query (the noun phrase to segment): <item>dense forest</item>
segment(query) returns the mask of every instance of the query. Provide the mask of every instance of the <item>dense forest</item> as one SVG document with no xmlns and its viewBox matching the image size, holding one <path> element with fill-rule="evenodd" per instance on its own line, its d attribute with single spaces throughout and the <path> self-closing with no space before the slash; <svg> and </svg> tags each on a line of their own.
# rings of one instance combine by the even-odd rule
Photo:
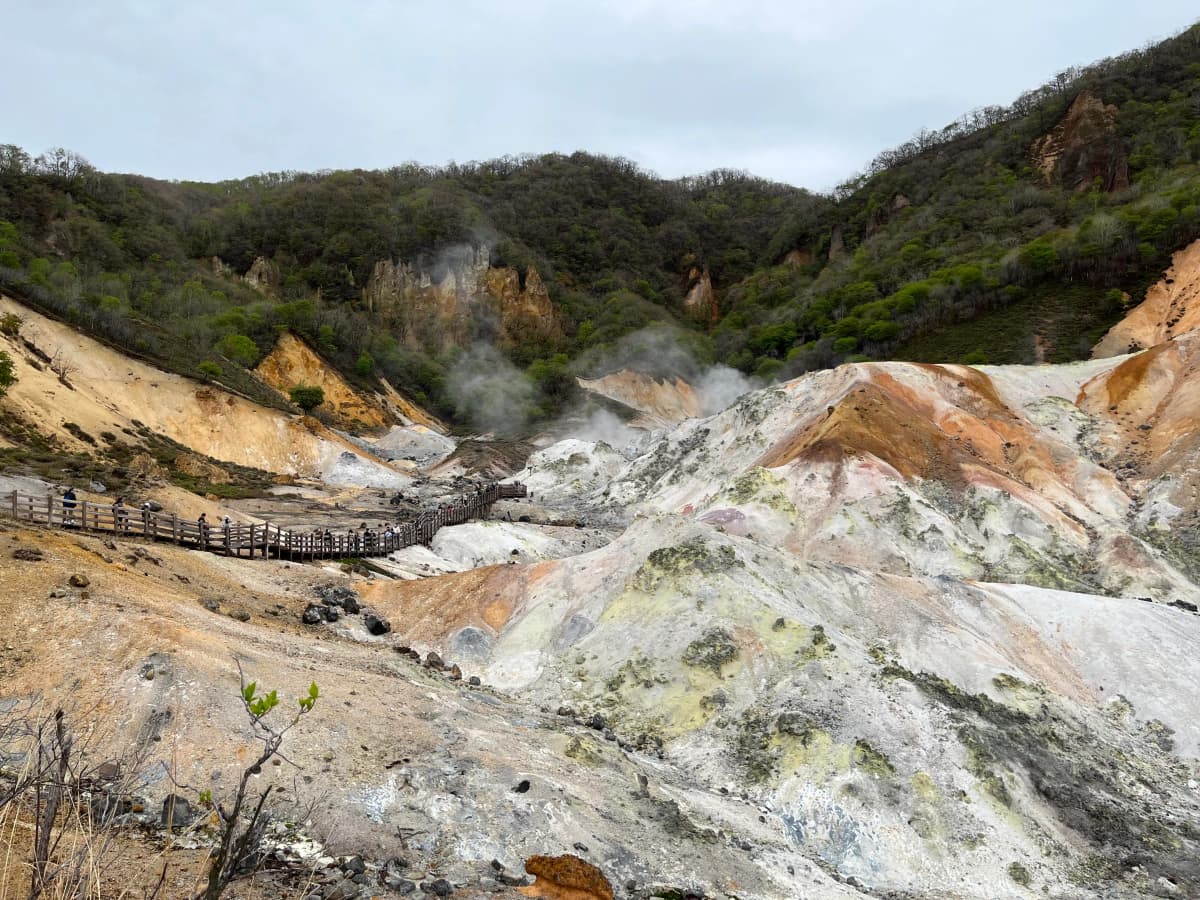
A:
<svg viewBox="0 0 1200 900">
<path fill-rule="evenodd" d="M 550 416 L 570 398 L 570 375 L 609 358 L 624 337 L 652 325 L 670 329 L 701 364 L 720 362 L 768 380 L 857 359 L 904 358 L 983 362 L 1077 359 L 1168 264 L 1171 253 L 1200 236 L 1200 37 L 1199 25 L 1155 46 L 1064 73 L 1006 106 L 981 109 L 886 152 L 828 196 L 725 170 L 682 180 L 662 180 L 627 161 L 577 153 L 434 167 L 407 164 L 384 171 L 285 172 L 214 184 L 178 183 L 97 171 L 79 154 L 59 149 L 35 157 L 16 146 L 0 146 L 0 288 L 113 344 L 185 373 L 215 379 L 265 400 L 270 396 L 247 372 L 285 329 L 302 336 L 348 376 L 364 384 L 380 374 L 444 415 L 456 411 L 445 378 L 466 348 L 431 349 L 398 340 L 368 310 L 363 293 L 378 260 L 403 260 L 435 276 L 444 251 L 465 244 L 490 246 L 492 265 L 538 270 L 563 321 L 561 341 L 519 343 L 506 353 L 535 382 L 534 413 Z M 702 272 L 710 276 L 716 302 L 711 315 L 689 315 L 683 300 Z M 241 277 L 261 259 L 277 278 L 269 292 Z"/>
</svg>

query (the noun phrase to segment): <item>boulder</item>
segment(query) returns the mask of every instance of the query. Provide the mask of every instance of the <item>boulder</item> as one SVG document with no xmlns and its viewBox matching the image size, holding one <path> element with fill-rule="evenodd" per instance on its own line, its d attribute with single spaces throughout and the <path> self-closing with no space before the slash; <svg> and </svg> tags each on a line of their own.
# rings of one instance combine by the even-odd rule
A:
<svg viewBox="0 0 1200 900">
<path fill-rule="evenodd" d="M 378 636 L 386 634 L 391 631 L 390 623 L 385 619 L 373 612 L 366 612 L 363 617 L 364 624 L 370 634 Z"/>
<path fill-rule="evenodd" d="M 160 825 L 164 828 L 171 830 L 187 828 L 194 822 L 196 815 L 188 800 L 172 793 L 163 802 L 160 817 Z"/>
</svg>

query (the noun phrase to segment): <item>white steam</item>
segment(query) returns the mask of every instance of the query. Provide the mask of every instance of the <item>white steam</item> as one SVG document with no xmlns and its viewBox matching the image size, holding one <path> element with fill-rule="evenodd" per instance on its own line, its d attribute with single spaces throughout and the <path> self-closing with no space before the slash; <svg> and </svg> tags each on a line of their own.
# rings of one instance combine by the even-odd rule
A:
<svg viewBox="0 0 1200 900">
<path fill-rule="evenodd" d="M 692 386 L 700 401 L 701 415 L 708 416 L 724 410 L 745 394 L 763 387 L 759 379 L 754 379 L 735 369 L 722 365 L 716 365 L 704 371 Z"/>
<path fill-rule="evenodd" d="M 494 346 L 480 343 L 474 345 L 459 358 L 447 374 L 447 390 L 459 416 L 467 419 L 477 428 L 509 436 L 519 434 L 526 424 L 534 401 L 534 387 L 528 377 L 511 363 Z"/>
</svg>

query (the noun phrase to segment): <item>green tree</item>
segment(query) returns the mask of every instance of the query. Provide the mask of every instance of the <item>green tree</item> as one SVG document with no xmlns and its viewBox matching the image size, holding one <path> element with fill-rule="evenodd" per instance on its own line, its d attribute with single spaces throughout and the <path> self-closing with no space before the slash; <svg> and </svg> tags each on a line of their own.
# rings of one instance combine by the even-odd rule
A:
<svg viewBox="0 0 1200 900">
<path fill-rule="evenodd" d="M 233 333 L 225 335 L 217 344 L 215 348 L 217 352 L 229 359 L 246 367 L 251 367 L 258 360 L 260 351 L 258 346 L 252 339 L 245 335 Z"/>
<path fill-rule="evenodd" d="M 375 361 L 369 352 L 364 351 L 357 357 L 355 368 L 357 373 L 364 378 L 369 378 L 374 374 L 375 366 Z"/>
<path fill-rule="evenodd" d="M 0 350 L 0 396 L 4 395 L 9 387 L 10 387 L 16 382 L 16 378 L 13 361 L 9 355 L 4 351 Z"/>
<path fill-rule="evenodd" d="M 291 402 L 300 407 L 306 414 L 310 414 L 317 407 L 324 403 L 325 397 L 323 389 L 318 386 L 299 385 L 290 389 L 289 395 Z"/>
<path fill-rule="evenodd" d="M 197 368 L 199 373 L 206 381 L 210 381 L 218 377 L 223 373 L 220 365 L 214 361 L 210 360 L 205 360 L 199 364 Z"/>
</svg>

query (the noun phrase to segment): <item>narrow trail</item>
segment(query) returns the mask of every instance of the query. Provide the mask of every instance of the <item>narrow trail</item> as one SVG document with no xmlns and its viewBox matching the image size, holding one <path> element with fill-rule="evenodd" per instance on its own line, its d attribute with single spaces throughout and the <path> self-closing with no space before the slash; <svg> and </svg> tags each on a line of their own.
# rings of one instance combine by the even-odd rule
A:
<svg viewBox="0 0 1200 900">
<path fill-rule="evenodd" d="M 486 517 L 495 501 L 527 496 L 525 484 L 492 482 L 449 504 L 425 510 L 390 532 L 300 533 L 289 531 L 267 522 L 260 524 L 215 524 L 180 518 L 178 514 L 64 499 L 54 495 L 36 496 L 11 492 L 0 506 L 0 516 L 61 529 L 135 537 L 176 544 L 185 548 L 244 558 L 303 560 L 379 557 L 415 544 L 428 544 L 440 528 Z"/>
</svg>

